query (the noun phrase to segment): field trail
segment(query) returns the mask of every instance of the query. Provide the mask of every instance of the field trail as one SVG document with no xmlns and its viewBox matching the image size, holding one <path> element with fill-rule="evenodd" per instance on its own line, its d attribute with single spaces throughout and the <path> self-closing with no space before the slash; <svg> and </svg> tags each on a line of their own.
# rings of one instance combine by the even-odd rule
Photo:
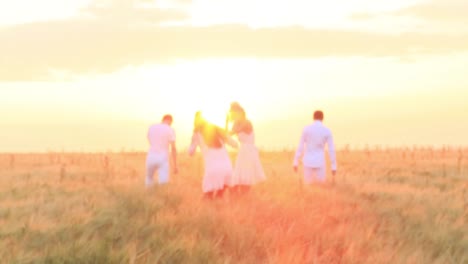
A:
<svg viewBox="0 0 468 264">
<path fill-rule="evenodd" d="M 58 161 L 49 155 L 25 155 L 16 157 L 16 165 L 0 171 L 0 263 L 467 263 L 468 233 L 467 178 L 456 174 L 456 165 L 439 166 L 433 161 L 406 164 L 397 159 L 378 157 L 367 167 L 357 167 L 365 157 L 365 153 L 341 155 L 341 173 L 338 177 L 336 185 L 304 187 L 298 183 L 300 175 L 291 172 L 289 157 L 292 153 L 262 153 L 262 161 L 269 180 L 256 186 L 248 194 L 238 195 L 229 192 L 221 199 L 212 201 L 201 198 L 201 158 L 180 157 L 180 174 L 173 175 L 170 184 L 148 191 L 143 188 L 144 154 L 115 154 L 106 160 L 102 155 L 68 155 Z M 440 176 L 440 168 L 445 168 L 445 176 Z"/>
</svg>

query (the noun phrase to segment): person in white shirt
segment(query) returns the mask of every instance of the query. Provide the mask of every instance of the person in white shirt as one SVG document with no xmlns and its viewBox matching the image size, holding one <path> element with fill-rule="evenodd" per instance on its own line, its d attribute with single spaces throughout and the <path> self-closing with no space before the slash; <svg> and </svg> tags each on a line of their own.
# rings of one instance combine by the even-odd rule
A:
<svg viewBox="0 0 468 264">
<path fill-rule="evenodd" d="M 171 148 L 172 159 L 173 163 L 174 171 L 176 175 L 178 171 L 177 164 L 177 152 L 175 142 L 176 138 L 174 129 L 171 127 L 173 120 L 172 115 L 165 115 L 163 118 L 161 123 L 152 125 L 149 129 L 147 136 L 150 146 L 147 154 L 146 163 L 146 179 L 145 183 L 148 188 L 154 185 L 153 176 L 157 169 L 158 173 L 158 180 L 159 184 L 165 184 L 169 182 L 169 171 L 170 167 L 169 162 L 169 148 Z"/>
<path fill-rule="evenodd" d="M 328 150 L 330 158 L 333 177 L 336 175 L 337 167 L 335 148 L 332 134 L 330 130 L 322 124 L 324 116 L 323 111 L 316 111 L 314 114 L 314 123 L 305 127 L 303 130 L 299 145 L 294 158 L 293 167 L 295 172 L 297 172 L 300 158 L 303 156 L 302 162 L 304 167 L 304 184 L 311 184 L 315 182 L 324 183 L 326 179 L 325 145 L 328 145 Z"/>
<path fill-rule="evenodd" d="M 227 118 L 226 129 L 229 135 L 236 135 L 240 145 L 238 150 L 233 173 L 230 185 L 233 191 L 238 194 L 247 193 L 253 185 L 266 180 L 266 178 L 259 155 L 259 151 L 255 143 L 255 135 L 254 128 L 251 122 L 247 117 L 244 108 L 237 102 L 232 102 Z M 228 130 L 229 122 L 234 122 L 231 131 Z"/>
</svg>

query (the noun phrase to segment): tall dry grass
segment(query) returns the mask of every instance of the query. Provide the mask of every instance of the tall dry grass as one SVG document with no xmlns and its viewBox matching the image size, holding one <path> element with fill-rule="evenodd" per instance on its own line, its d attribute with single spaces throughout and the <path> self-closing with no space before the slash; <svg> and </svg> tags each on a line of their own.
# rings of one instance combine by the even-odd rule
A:
<svg viewBox="0 0 468 264">
<path fill-rule="evenodd" d="M 180 156 L 180 174 L 172 176 L 171 184 L 148 191 L 144 189 L 144 153 L 84 154 L 79 153 L 11 154 L 0 156 L 0 263 L 468 263 L 468 164 L 465 160 L 467 149 L 435 149 L 427 147 L 398 149 L 370 148 L 360 151 L 346 148 L 339 152 L 339 172 L 335 185 L 306 188 L 300 184 L 300 174 L 293 174 L 290 167 L 293 152 L 261 153 L 268 180 L 254 188 L 252 192 L 243 196 L 226 195 L 222 200 L 204 201 L 201 195 L 201 176 L 203 168 L 200 155 L 194 158 Z"/>
</svg>

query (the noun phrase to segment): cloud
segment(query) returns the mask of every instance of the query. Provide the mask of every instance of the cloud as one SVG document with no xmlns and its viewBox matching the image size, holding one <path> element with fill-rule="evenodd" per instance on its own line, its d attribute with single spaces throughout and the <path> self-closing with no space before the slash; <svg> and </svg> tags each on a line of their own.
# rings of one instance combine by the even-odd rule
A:
<svg viewBox="0 0 468 264">
<path fill-rule="evenodd" d="M 431 1 L 423 2 L 407 7 L 395 11 L 379 13 L 356 13 L 351 15 L 350 19 L 358 21 L 361 20 L 369 20 L 381 17 L 388 17 L 392 18 L 403 17 L 407 17 L 416 18 L 427 22 L 438 23 L 454 23 L 466 26 L 468 25 L 468 2 L 464 0 L 433 0 Z"/>
<path fill-rule="evenodd" d="M 399 10 L 392 14 L 399 16 L 411 16 L 430 21 L 449 22 L 461 22 L 468 26 L 468 2 L 463 0 L 433 0 L 435 1 L 425 2 L 412 6 Z"/>
<path fill-rule="evenodd" d="M 375 18 L 375 15 L 370 13 L 360 12 L 362 13 L 355 13 L 350 15 L 349 17 L 351 20 L 362 21 L 369 20 Z"/>
<path fill-rule="evenodd" d="M 189 18 L 188 14 L 178 9 L 161 9 L 154 5 L 154 1 L 146 0 L 116 0 L 109 2 L 100 0 L 102 1 L 94 1 L 90 6 L 83 10 L 83 13 L 100 20 L 111 22 L 114 24 L 132 24 L 132 25 L 140 23 L 149 24 L 157 24 L 162 22 L 181 21 L 185 20 Z"/>
<path fill-rule="evenodd" d="M 137 65 L 169 62 L 178 59 L 233 58 L 245 57 L 283 59 L 293 58 L 300 59 L 330 56 L 402 57 L 407 58 L 413 55 L 444 54 L 468 50 L 468 35 L 421 34 L 417 33 L 394 35 L 341 30 L 320 30 L 295 27 L 252 29 L 243 25 L 222 25 L 203 27 L 179 26 L 166 27 L 158 25 L 158 22 L 184 18 L 180 14 L 170 13 L 160 9 L 144 9 L 130 5 L 128 0 L 121 0 L 120 5 L 106 6 L 95 5 L 85 10 L 94 16 L 66 20 L 32 23 L 0 29 L 0 81 L 19 81 L 48 80 L 58 72 L 68 72 L 72 74 L 109 73 L 130 65 Z"/>
<path fill-rule="evenodd" d="M 173 0 L 173 2 L 180 4 L 189 5 L 187 4 L 192 4 L 193 2 L 193 0 Z"/>
</svg>

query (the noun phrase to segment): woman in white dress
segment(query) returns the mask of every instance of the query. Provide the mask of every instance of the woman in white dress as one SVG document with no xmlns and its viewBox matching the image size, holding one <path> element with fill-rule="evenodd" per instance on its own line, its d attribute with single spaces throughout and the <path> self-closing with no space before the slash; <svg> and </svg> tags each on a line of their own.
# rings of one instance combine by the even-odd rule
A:
<svg viewBox="0 0 468 264">
<path fill-rule="evenodd" d="M 230 186 L 232 187 L 240 193 L 244 193 L 249 191 L 251 186 L 266 179 L 265 174 L 260 159 L 258 150 L 255 144 L 255 136 L 252 123 L 247 118 L 244 110 L 239 103 L 235 102 L 231 104 L 231 106 L 227 120 L 233 123 L 232 130 L 228 133 L 231 135 L 237 135 L 240 145 L 240 146 L 235 164 L 233 176 L 230 182 Z"/>
<path fill-rule="evenodd" d="M 229 137 L 223 129 L 208 122 L 202 117 L 201 112 L 197 112 L 195 117 L 194 128 L 191 145 L 189 149 L 189 153 L 192 157 L 198 147 L 200 147 L 204 162 L 204 174 L 202 188 L 205 198 L 221 197 L 223 194 L 226 186 L 230 183 L 233 171 L 232 170 L 232 164 L 225 146 L 227 144 L 235 148 L 237 147 L 237 143 Z"/>
</svg>

